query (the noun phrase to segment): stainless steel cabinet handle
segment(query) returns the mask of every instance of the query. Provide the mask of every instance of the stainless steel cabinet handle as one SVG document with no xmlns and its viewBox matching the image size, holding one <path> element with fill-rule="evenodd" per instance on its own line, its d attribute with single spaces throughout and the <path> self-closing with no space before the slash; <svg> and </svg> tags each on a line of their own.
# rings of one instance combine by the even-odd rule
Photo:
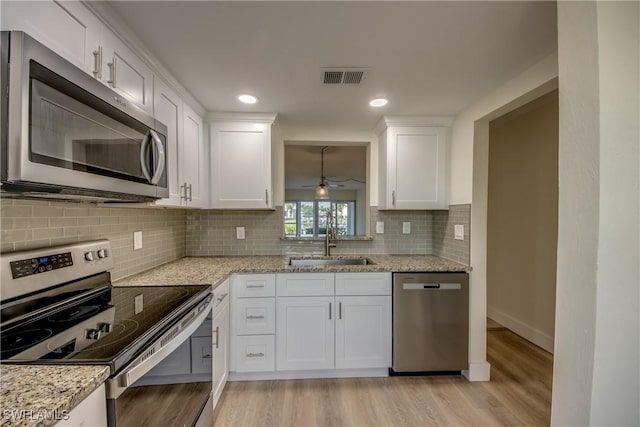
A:
<svg viewBox="0 0 640 427">
<path fill-rule="evenodd" d="M 247 285 L 246 288 L 263 288 L 266 286 L 264 285 Z"/>
<path fill-rule="evenodd" d="M 247 359 L 248 358 L 259 357 L 264 357 L 264 353 L 260 352 L 261 353 L 250 353 L 246 354 Z"/>
<path fill-rule="evenodd" d="M 114 88 L 116 87 L 116 58 L 114 57 L 112 61 L 106 64 L 108 65 L 110 74 L 109 79 L 107 82 L 109 84 Z"/>
<path fill-rule="evenodd" d="M 192 202 L 192 184 L 189 184 L 188 187 L 188 192 L 189 196 L 188 197 L 188 201 Z"/>
<path fill-rule="evenodd" d="M 180 186 L 180 199 L 186 201 L 187 199 L 187 184 L 186 182 Z M 183 194 L 184 192 L 184 196 Z"/>
<path fill-rule="evenodd" d="M 342 319 L 342 304 L 343 303 L 339 302 L 339 319 Z"/>
<path fill-rule="evenodd" d="M 396 204 L 396 196 L 395 191 L 396 190 L 392 191 L 392 205 L 395 206 Z"/>
<path fill-rule="evenodd" d="M 218 349 L 219 347 L 219 326 L 216 326 L 215 330 L 214 331 L 216 339 L 215 340 L 215 348 Z"/>
<path fill-rule="evenodd" d="M 212 355 L 208 354 L 204 355 L 203 354 L 203 359 L 211 359 L 212 357 Z"/>
<path fill-rule="evenodd" d="M 98 79 L 102 79 L 102 46 L 98 46 L 97 50 L 93 51 L 94 59 L 94 69 L 92 72 L 94 76 L 94 78 Z"/>
<path fill-rule="evenodd" d="M 227 295 L 228 297 L 228 293 L 224 293 L 223 295 L 217 298 L 217 301 L 220 302 L 224 300 Z"/>
<path fill-rule="evenodd" d="M 332 304 L 333 303 L 329 302 L 329 320 L 333 319 L 332 318 Z"/>
<path fill-rule="evenodd" d="M 265 202 L 268 207 L 269 204 L 269 194 L 268 189 L 265 189 Z"/>
<path fill-rule="evenodd" d="M 265 318 L 265 316 L 263 315 L 258 316 L 250 315 L 251 316 L 246 316 L 246 319 L 249 320 L 260 320 Z"/>
</svg>

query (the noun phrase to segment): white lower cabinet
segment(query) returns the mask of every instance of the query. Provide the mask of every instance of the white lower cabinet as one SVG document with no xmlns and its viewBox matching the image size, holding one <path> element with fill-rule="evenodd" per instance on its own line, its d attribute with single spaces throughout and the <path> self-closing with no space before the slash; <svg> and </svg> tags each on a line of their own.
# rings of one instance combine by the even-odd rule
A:
<svg viewBox="0 0 640 427">
<path fill-rule="evenodd" d="M 232 283 L 232 353 L 231 370 L 235 379 L 304 378 L 329 376 L 384 376 L 392 362 L 392 332 L 391 273 L 281 273 L 275 274 L 236 275 Z"/>
<path fill-rule="evenodd" d="M 299 370 L 334 369 L 334 297 L 284 297 L 277 300 L 277 322 L 276 335 L 277 371 Z"/>
<path fill-rule="evenodd" d="M 56 423 L 56 426 L 65 427 L 81 427 L 85 426 L 98 427 L 107 427 L 107 421 L 106 396 L 105 386 L 106 385 L 102 384 L 67 414 L 65 418 Z"/>
<path fill-rule="evenodd" d="M 229 368 L 229 321 L 230 317 L 228 292 L 214 309 L 214 315 L 212 324 L 213 328 L 212 349 L 212 356 L 213 360 L 212 369 L 212 385 L 213 407 L 215 408 L 228 378 Z"/>
<path fill-rule="evenodd" d="M 336 298 L 338 314 L 336 321 L 335 334 L 335 368 L 340 369 L 350 369 L 387 367 L 391 366 L 391 336 L 392 332 L 391 301 L 391 296 L 342 296 Z"/>
</svg>

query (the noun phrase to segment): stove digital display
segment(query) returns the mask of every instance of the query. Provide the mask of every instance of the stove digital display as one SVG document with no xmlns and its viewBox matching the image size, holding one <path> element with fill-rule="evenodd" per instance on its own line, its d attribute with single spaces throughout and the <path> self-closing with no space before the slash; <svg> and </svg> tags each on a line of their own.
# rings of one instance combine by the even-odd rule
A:
<svg viewBox="0 0 640 427">
<path fill-rule="evenodd" d="M 26 259 L 12 262 L 10 262 L 10 266 L 13 278 L 14 279 L 33 275 L 68 267 L 73 265 L 73 261 L 71 252 L 62 253 L 43 257 Z"/>
</svg>

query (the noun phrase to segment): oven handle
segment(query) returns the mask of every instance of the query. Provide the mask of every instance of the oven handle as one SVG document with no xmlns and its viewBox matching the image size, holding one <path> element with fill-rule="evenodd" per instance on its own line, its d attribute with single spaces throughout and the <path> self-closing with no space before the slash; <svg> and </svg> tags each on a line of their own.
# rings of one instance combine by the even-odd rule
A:
<svg viewBox="0 0 640 427">
<path fill-rule="evenodd" d="M 183 325 L 184 320 L 181 321 L 161 336 L 152 344 L 148 348 L 144 353 L 135 360 L 121 373 L 114 378 L 116 384 L 125 389 L 142 377 L 189 338 L 202 323 L 211 311 L 213 303 L 213 298 L 210 294 L 205 300 L 192 310 L 185 317 L 193 316 L 187 325 Z"/>
</svg>

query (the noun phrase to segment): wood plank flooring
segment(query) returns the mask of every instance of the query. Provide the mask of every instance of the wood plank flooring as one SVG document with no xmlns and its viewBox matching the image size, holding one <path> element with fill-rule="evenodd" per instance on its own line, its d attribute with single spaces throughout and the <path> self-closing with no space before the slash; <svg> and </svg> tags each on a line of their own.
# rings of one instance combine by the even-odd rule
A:
<svg viewBox="0 0 640 427">
<path fill-rule="evenodd" d="M 471 383 L 459 376 L 398 377 L 380 378 L 300 380 L 241 382 L 228 383 L 215 412 L 215 426 L 478 426 L 549 426 L 550 417 L 553 356 L 506 329 L 488 330 L 488 360 L 491 365 L 492 381 Z"/>
</svg>

